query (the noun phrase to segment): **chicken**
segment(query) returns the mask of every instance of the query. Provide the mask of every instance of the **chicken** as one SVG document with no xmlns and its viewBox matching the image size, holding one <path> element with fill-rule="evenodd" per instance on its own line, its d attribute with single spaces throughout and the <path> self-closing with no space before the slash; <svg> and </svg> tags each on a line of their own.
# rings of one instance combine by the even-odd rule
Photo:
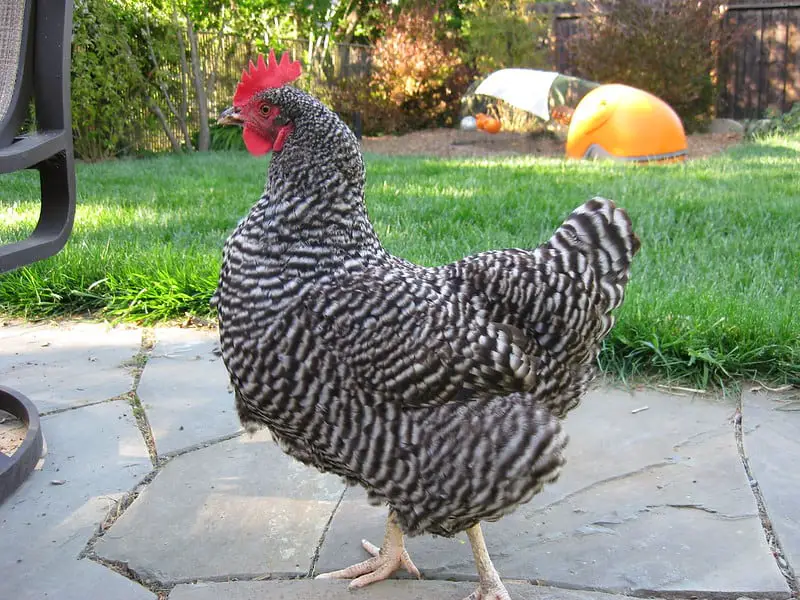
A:
<svg viewBox="0 0 800 600">
<path fill-rule="evenodd" d="M 425 268 L 389 254 L 380 242 L 368 218 L 364 200 L 365 170 L 358 142 L 346 125 L 319 101 L 288 84 L 300 75 L 300 65 L 271 55 L 244 71 L 231 107 L 220 116 L 220 123 L 241 125 L 246 146 L 255 155 L 273 151 L 265 192 L 226 242 L 218 288 L 212 301 L 218 308 L 221 352 L 233 385 L 238 416 L 249 431 L 266 426 L 282 449 L 295 459 L 365 488 L 370 502 L 390 507 L 383 547 L 362 543 L 372 557 L 358 565 L 319 577 L 349 578 L 353 589 L 386 578 L 399 568 L 420 576 L 404 546 L 404 536 L 429 533 L 448 537 L 465 530 L 471 542 L 480 582 L 471 599 L 509 599 L 487 552 L 479 522 L 497 520 L 527 501 L 560 474 L 567 439 L 560 421 L 579 401 L 593 373 L 600 344 L 615 322 L 610 312 L 621 304 L 632 258 L 640 246 L 627 215 L 610 201 L 595 197 L 574 211 L 548 242 L 537 248 L 484 252 L 441 267 Z"/>
</svg>

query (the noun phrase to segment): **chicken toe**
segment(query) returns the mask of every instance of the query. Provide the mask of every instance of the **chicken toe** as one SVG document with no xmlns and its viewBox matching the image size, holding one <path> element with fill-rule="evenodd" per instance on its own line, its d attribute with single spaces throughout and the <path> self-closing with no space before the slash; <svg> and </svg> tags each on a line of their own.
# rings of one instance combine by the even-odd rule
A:
<svg viewBox="0 0 800 600">
<path fill-rule="evenodd" d="M 421 578 L 420 572 L 411 560 L 403 541 L 403 534 L 390 513 L 387 523 L 383 546 L 379 548 L 366 540 L 362 540 L 362 547 L 373 556 L 362 562 L 340 570 L 321 574 L 315 578 L 320 579 L 353 579 L 348 588 L 352 589 L 361 588 L 375 582 L 387 579 L 395 572 L 402 567 L 415 577 Z"/>
<path fill-rule="evenodd" d="M 482 585 L 466 598 L 463 600 L 511 600 L 511 597 L 505 587 L 501 584 L 486 588 Z"/>
</svg>

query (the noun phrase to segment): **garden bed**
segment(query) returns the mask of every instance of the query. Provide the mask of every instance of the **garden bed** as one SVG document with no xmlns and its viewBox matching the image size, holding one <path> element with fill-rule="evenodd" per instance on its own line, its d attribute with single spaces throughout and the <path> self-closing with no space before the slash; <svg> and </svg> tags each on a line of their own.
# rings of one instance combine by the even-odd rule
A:
<svg viewBox="0 0 800 600">
<path fill-rule="evenodd" d="M 27 431 L 27 426 L 21 420 L 7 412 L 0 410 L 0 452 L 11 456 L 23 442 Z"/>
<path fill-rule="evenodd" d="M 386 155 L 422 155 L 442 157 L 475 157 L 491 155 L 529 155 L 559 158 L 564 157 L 564 143 L 549 134 L 534 135 L 503 132 L 493 135 L 478 131 L 468 132 L 455 129 L 442 128 L 414 132 L 399 136 L 365 137 L 362 142 L 363 151 Z M 742 135 L 725 133 L 726 134 L 693 134 L 688 136 L 689 158 L 699 158 L 717 154 L 742 141 Z"/>
</svg>

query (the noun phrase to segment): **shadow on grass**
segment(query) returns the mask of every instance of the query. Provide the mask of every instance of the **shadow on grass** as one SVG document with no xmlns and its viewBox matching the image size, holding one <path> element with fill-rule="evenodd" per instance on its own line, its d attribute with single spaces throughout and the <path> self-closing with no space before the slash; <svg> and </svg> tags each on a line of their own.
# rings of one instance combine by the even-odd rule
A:
<svg viewBox="0 0 800 600">
<path fill-rule="evenodd" d="M 784 141 L 774 141 L 769 138 L 765 138 L 752 142 L 745 143 L 739 146 L 735 146 L 728 150 L 726 154 L 733 157 L 737 157 L 742 154 L 746 158 L 770 158 L 792 160 L 800 159 L 800 149 L 791 147 Z"/>
</svg>

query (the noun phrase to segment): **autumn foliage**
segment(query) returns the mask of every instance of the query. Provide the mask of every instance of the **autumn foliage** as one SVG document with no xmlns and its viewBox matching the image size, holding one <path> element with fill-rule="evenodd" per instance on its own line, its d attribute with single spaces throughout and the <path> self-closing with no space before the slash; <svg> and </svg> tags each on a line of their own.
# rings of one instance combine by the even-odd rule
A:
<svg viewBox="0 0 800 600">
<path fill-rule="evenodd" d="M 469 83 L 468 71 L 462 62 L 454 40 L 445 33 L 439 21 L 440 16 L 435 6 L 419 4 L 405 8 L 393 18 L 390 8 L 386 10 L 386 26 L 383 36 L 376 41 L 373 49 L 371 74 L 366 87 L 364 80 L 340 81 L 332 93 L 334 105 L 342 112 L 362 112 L 366 133 L 395 133 L 428 127 L 452 125 L 458 114 L 460 98 Z"/>
</svg>

